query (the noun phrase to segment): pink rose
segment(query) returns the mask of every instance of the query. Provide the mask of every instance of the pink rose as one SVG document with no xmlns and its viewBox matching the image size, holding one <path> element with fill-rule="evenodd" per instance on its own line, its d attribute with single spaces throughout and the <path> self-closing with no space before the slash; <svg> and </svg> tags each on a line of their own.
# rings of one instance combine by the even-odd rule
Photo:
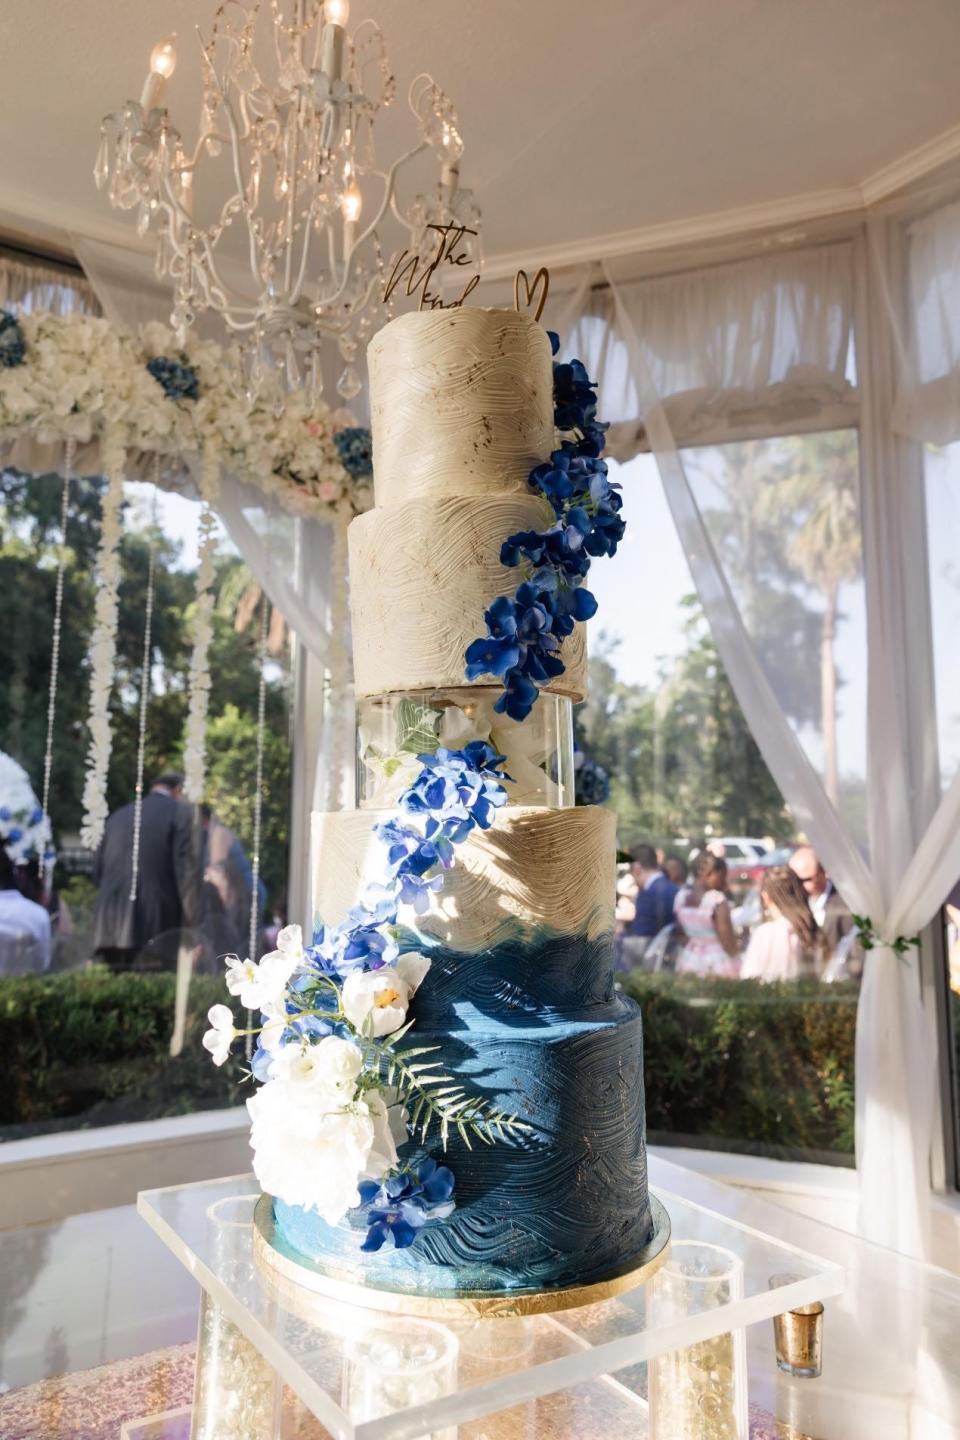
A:
<svg viewBox="0 0 960 1440">
<path fill-rule="evenodd" d="M 336 481 L 326 480 L 320 483 L 318 487 L 317 493 L 321 501 L 328 503 L 335 501 L 339 495 L 339 486 Z"/>
</svg>

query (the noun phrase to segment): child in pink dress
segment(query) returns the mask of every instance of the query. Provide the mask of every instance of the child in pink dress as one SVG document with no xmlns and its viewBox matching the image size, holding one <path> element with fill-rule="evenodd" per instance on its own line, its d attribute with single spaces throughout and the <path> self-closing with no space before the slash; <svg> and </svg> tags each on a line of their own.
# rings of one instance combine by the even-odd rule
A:
<svg viewBox="0 0 960 1440">
<path fill-rule="evenodd" d="M 698 856 L 693 865 L 692 884 L 678 894 L 675 904 L 675 915 L 686 941 L 676 963 L 676 973 L 688 973 L 725 978 L 738 978 L 740 966 L 740 957 L 726 893 L 727 867 L 724 860 L 706 852 Z"/>
</svg>

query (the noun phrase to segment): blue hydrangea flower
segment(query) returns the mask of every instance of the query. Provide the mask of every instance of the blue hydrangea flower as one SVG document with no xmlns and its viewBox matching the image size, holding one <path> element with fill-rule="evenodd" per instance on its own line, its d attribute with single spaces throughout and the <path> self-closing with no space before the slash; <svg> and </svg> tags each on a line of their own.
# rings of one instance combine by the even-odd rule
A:
<svg viewBox="0 0 960 1440">
<path fill-rule="evenodd" d="M 14 368 L 24 363 L 26 354 L 26 347 L 22 329 L 16 316 L 7 310 L 0 310 L 0 368 Z"/>
<path fill-rule="evenodd" d="M 196 401 L 199 397 L 199 378 L 197 370 L 185 362 L 185 356 L 178 359 L 169 357 L 156 357 L 147 362 L 146 368 L 151 375 L 161 386 L 167 397 L 173 400 L 187 400 Z"/>
<path fill-rule="evenodd" d="M 575 755 L 575 804 L 580 805 L 603 805 L 608 801 L 610 790 L 609 772 L 597 762 L 584 756 L 579 750 Z"/>
<path fill-rule="evenodd" d="M 371 431 L 365 427 L 347 427 L 335 433 L 334 442 L 341 462 L 352 478 L 358 480 L 372 478 L 373 471 Z"/>
<path fill-rule="evenodd" d="M 367 1210 L 368 1232 L 361 1249 L 367 1252 L 376 1252 L 389 1240 L 398 1248 L 406 1248 L 414 1242 L 418 1233 L 430 1220 L 446 1218 L 455 1208 L 453 1197 L 455 1180 L 452 1172 L 445 1166 L 438 1166 L 434 1160 L 426 1158 L 414 1169 L 407 1168 L 380 1181 L 364 1181 L 359 1186 L 361 1206 Z"/>
</svg>

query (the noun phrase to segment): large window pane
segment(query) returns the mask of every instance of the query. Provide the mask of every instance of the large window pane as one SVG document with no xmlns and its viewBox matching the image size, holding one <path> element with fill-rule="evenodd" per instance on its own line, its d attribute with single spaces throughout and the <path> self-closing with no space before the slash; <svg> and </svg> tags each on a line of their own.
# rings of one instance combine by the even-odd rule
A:
<svg viewBox="0 0 960 1440">
<path fill-rule="evenodd" d="M 940 781 L 942 791 L 952 783 L 960 769 L 960 667 L 957 662 L 957 637 L 960 632 L 960 442 L 946 447 L 927 446 L 924 455 L 930 597 Z M 953 1038 L 953 1121 L 956 1131 L 955 1153 L 960 1155 L 960 1107 L 957 1103 L 957 1075 L 960 1063 L 960 875 L 941 913 L 950 1000 L 950 1027 Z"/>
<path fill-rule="evenodd" d="M 823 886 L 807 856 L 797 856 L 796 874 L 784 879 L 782 871 L 802 838 L 744 720 L 700 608 L 652 457 L 639 457 L 616 473 L 623 486 L 628 531 L 618 562 L 590 571 L 600 610 L 591 625 L 591 694 L 576 716 L 582 771 L 589 760 L 607 771 L 621 854 L 618 908 L 623 986 L 645 1009 L 648 1127 L 654 1141 L 853 1163 L 853 1051 L 859 957 L 837 934 L 853 928 L 838 896 L 831 899 L 823 930 L 802 953 L 793 979 L 739 978 L 774 973 L 780 939 L 759 964 L 777 914 L 771 902 L 763 909 L 759 890 L 780 883 L 803 909 Z M 771 505 L 751 536 L 740 530 L 738 486 L 748 457 L 757 486 L 765 457 L 762 445 L 749 457 L 730 446 L 694 455 L 697 488 L 731 571 L 751 544 L 764 556 L 751 581 L 744 559 L 735 578 L 738 602 L 751 606 L 765 663 L 791 691 L 788 706 L 808 751 L 823 766 L 821 691 L 825 604 L 811 575 L 773 553 L 803 532 L 801 503 Z M 862 680 L 844 626 L 860 623 L 855 582 L 841 582 L 835 600 L 838 756 L 841 795 L 862 796 L 863 745 L 855 743 L 863 709 Z M 630 866 L 630 854 L 645 844 L 689 886 L 701 852 L 713 852 L 727 865 L 673 912 L 652 945 L 630 942 L 652 881 L 647 864 Z M 715 964 L 695 944 L 703 890 L 719 888 L 729 917 L 733 943 Z M 777 441 L 777 474 L 783 479 L 792 446 Z M 841 463 L 850 464 L 850 442 L 844 437 Z"/>
<path fill-rule="evenodd" d="M 27 876 L 29 892 L 51 910 L 54 943 L 48 969 L 20 965 L 0 946 L 0 1136 L 10 1138 L 57 1129 L 134 1120 L 234 1104 L 242 1057 L 218 1071 L 198 1044 L 208 1006 L 223 999 L 223 954 L 248 951 L 254 893 L 256 897 L 254 951 L 264 953 L 285 918 L 290 770 L 290 640 L 280 615 L 271 615 L 268 636 L 260 883 L 253 884 L 254 812 L 262 594 L 224 534 L 218 536 L 205 804 L 196 808 L 156 792 L 145 800 L 137 899 L 130 904 L 130 858 L 148 565 L 152 541 L 156 563 L 152 656 L 145 754 L 145 783 L 182 767 L 200 512 L 198 503 L 133 483 L 126 488 L 109 800 L 111 818 L 101 861 L 80 843 L 88 694 L 86 655 L 92 623 L 101 482 L 77 481 L 73 488 L 50 808 L 59 859 L 47 890 Z M 7 623 L 0 632 L 0 747 L 22 765 L 39 792 L 42 777 L 51 645 L 59 480 L 54 476 L 29 479 L 6 473 L 0 519 L 0 583 L 8 600 Z"/>
</svg>

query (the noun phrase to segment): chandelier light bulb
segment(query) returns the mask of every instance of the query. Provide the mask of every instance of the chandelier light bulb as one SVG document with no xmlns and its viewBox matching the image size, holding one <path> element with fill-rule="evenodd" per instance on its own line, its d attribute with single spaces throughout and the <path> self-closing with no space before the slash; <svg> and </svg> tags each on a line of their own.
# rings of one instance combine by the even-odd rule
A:
<svg viewBox="0 0 960 1440">
<path fill-rule="evenodd" d="M 354 180 L 344 192 L 340 201 L 341 214 L 346 223 L 355 223 L 359 218 L 361 213 L 363 200 L 359 186 Z"/>
<path fill-rule="evenodd" d="M 150 56 L 150 67 L 151 73 L 165 80 L 169 80 L 175 71 L 177 60 L 175 35 L 171 35 L 154 46 Z"/>
<path fill-rule="evenodd" d="M 350 7 L 349 0 L 325 0 L 324 17 L 327 23 L 345 27 L 349 19 Z"/>
</svg>

